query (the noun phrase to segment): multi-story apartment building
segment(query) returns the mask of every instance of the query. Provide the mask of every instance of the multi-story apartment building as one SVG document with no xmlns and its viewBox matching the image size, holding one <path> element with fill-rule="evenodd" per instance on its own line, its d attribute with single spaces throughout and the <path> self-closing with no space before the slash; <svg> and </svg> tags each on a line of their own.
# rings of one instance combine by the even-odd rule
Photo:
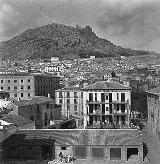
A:
<svg viewBox="0 0 160 164">
<path fill-rule="evenodd" d="M 68 88 L 60 89 L 55 91 L 56 100 L 56 104 L 61 105 L 62 107 L 62 115 L 66 116 L 67 118 L 70 115 L 83 115 L 83 92 L 81 88 L 79 87 L 71 87 L 73 88 Z"/>
<path fill-rule="evenodd" d="M 113 126 L 129 126 L 130 121 L 130 117 L 131 95 L 131 88 L 129 87 L 123 86 L 123 85 L 116 82 L 110 81 L 100 81 L 102 82 L 97 82 L 91 85 L 81 88 L 80 87 L 76 88 L 75 87 L 71 88 L 67 88 L 59 90 L 56 90 L 56 103 L 62 105 L 62 114 L 66 116 L 69 115 L 76 114 L 82 116 L 83 116 L 83 120 L 84 128 L 88 128 L 87 127 L 92 125 L 97 124 L 101 125 L 110 124 Z"/>
<path fill-rule="evenodd" d="M 114 127 L 115 126 L 125 126 L 129 127 L 130 120 L 130 116 L 131 96 L 131 88 L 129 87 L 123 86 L 123 85 L 116 82 L 110 81 L 100 81 L 102 82 L 97 82 L 91 85 L 87 86 L 83 88 L 84 98 L 83 104 L 84 112 L 84 128 L 91 125 L 96 124 L 100 124 L 100 127 L 105 127 L 106 124 L 110 124 Z"/>
<path fill-rule="evenodd" d="M 35 96 L 43 96 L 48 97 L 48 96 L 53 99 L 55 99 L 55 90 L 59 89 L 60 87 L 59 80 L 60 82 L 60 78 L 61 77 L 50 74 L 39 74 L 35 75 L 36 74 L 32 75 L 34 78 L 34 84 L 35 92 Z"/>
<path fill-rule="evenodd" d="M 160 87 L 158 86 L 159 87 L 146 91 L 147 95 L 147 99 L 148 115 L 148 124 L 151 131 L 152 129 L 152 131 L 160 140 Z"/>
<path fill-rule="evenodd" d="M 50 95 L 50 97 L 54 99 L 55 97 L 55 90 L 59 88 L 59 78 L 60 77 L 46 74 L 38 74 L 20 73 L 16 73 L 11 74 L 0 74 L 0 89 L 6 91 L 8 91 L 10 94 L 10 98 L 18 98 L 25 99 L 34 96 L 45 96 L 47 97 L 49 93 Z"/>
</svg>

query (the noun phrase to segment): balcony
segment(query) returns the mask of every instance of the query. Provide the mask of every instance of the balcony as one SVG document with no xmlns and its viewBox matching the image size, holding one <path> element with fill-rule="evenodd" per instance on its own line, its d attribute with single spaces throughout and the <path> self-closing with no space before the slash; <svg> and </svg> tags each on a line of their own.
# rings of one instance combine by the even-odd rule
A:
<svg viewBox="0 0 160 164">
<path fill-rule="evenodd" d="M 128 111 L 126 109 L 125 112 L 120 110 L 119 111 L 115 110 L 114 111 L 114 116 L 115 114 L 118 115 L 127 115 L 128 113 Z"/>
<path fill-rule="evenodd" d="M 113 114 L 109 112 L 105 113 L 101 113 L 101 111 L 99 110 L 95 110 L 97 111 L 89 112 L 88 111 L 87 115 L 102 115 L 103 116 L 107 115 L 111 115 Z"/>
<path fill-rule="evenodd" d="M 91 104 L 128 104 L 129 102 L 129 100 L 123 102 L 119 101 L 111 101 L 113 102 L 106 101 L 108 102 L 100 101 L 92 101 L 94 100 L 90 101 L 86 100 L 88 101 L 86 102 L 88 105 Z"/>
<path fill-rule="evenodd" d="M 88 101 L 87 99 L 87 103 L 88 105 L 91 104 L 108 104 L 108 102 L 95 101 Z"/>
<path fill-rule="evenodd" d="M 94 112 L 89 112 L 86 114 L 91 115 L 100 115 L 101 113 L 101 111 L 99 110 L 94 111 L 96 110 L 92 111 Z"/>
<path fill-rule="evenodd" d="M 113 101 L 110 103 L 115 104 L 128 104 L 129 102 L 129 100 L 125 101 L 122 101 L 124 102 L 118 101 Z"/>
</svg>

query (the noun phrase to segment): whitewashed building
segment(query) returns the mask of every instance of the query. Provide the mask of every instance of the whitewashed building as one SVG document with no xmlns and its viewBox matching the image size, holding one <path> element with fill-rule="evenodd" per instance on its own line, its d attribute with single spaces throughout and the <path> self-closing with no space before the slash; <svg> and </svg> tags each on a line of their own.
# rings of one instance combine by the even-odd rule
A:
<svg viewBox="0 0 160 164">
<path fill-rule="evenodd" d="M 97 82 L 91 85 L 88 85 L 82 88 L 78 87 L 67 88 L 56 90 L 56 104 L 61 105 L 62 105 L 62 115 L 68 116 L 69 115 L 76 115 L 83 116 L 83 122 L 84 128 L 86 128 L 91 125 L 98 124 L 102 126 L 108 124 L 112 126 L 116 126 L 121 127 L 125 126 L 129 127 L 130 121 L 130 117 L 131 95 L 131 88 L 123 85 L 116 82 L 110 81 L 100 81 L 102 82 Z"/>
<path fill-rule="evenodd" d="M 61 105 L 62 107 L 62 115 L 66 116 L 71 115 L 83 115 L 83 92 L 81 88 L 79 87 L 70 87 L 72 88 L 66 87 L 68 88 L 60 89 L 55 91 L 55 96 L 56 104 Z"/>
<path fill-rule="evenodd" d="M 106 124 L 110 124 L 114 126 L 121 126 L 119 127 L 127 126 L 129 127 L 130 120 L 130 116 L 131 96 L 131 88 L 123 85 L 119 83 L 111 81 L 100 81 L 102 82 L 97 82 L 84 88 L 83 89 L 84 97 L 83 105 L 85 117 L 84 115 L 84 128 L 93 124 L 99 124 L 102 126 Z"/>
</svg>

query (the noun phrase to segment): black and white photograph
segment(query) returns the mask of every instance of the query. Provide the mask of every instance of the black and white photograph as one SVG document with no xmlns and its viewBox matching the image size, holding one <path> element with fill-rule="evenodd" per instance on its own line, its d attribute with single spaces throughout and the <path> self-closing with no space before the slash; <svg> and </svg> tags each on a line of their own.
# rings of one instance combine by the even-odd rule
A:
<svg viewBox="0 0 160 164">
<path fill-rule="evenodd" d="M 160 0 L 0 0 L 0 164 L 119 164 L 160 164 Z"/>
</svg>

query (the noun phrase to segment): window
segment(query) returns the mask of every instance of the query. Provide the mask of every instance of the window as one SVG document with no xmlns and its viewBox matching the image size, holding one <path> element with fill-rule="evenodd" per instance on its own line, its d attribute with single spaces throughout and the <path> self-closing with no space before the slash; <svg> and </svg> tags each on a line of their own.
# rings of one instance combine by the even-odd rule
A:
<svg viewBox="0 0 160 164">
<path fill-rule="evenodd" d="M 75 146 L 74 152 L 76 160 L 77 159 L 85 159 L 86 157 L 87 151 L 86 150 L 86 146 Z"/>
<path fill-rule="evenodd" d="M 70 99 L 67 99 L 67 104 L 70 104 Z"/>
<path fill-rule="evenodd" d="M 95 116 L 95 122 L 99 121 L 98 120 L 97 116 Z"/>
<path fill-rule="evenodd" d="M 121 102 L 125 102 L 125 93 L 121 93 Z"/>
<path fill-rule="evenodd" d="M 67 93 L 67 97 L 70 97 L 70 93 L 68 91 Z"/>
<path fill-rule="evenodd" d="M 62 99 L 59 99 L 59 104 L 62 104 Z"/>
<path fill-rule="evenodd" d="M 110 160 L 121 160 L 121 148 L 110 148 Z"/>
<path fill-rule="evenodd" d="M 109 93 L 109 102 L 112 102 L 112 93 Z"/>
<path fill-rule="evenodd" d="M 93 93 L 89 93 L 89 101 L 93 101 Z"/>
<path fill-rule="evenodd" d="M 83 98 L 83 92 L 81 92 L 81 98 Z"/>
<path fill-rule="evenodd" d="M 48 102 L 47 107 L 47 109 L 49 109 L 49 105 L 50 106 Z"/>
<path fill-rule="evenodd" d="M 28 95 L 29 98 L 31 96 L 29 92 Z"/>
<path fill-rule="evenodd" d="M 106 95 L 106 100 L 108 100 L 108 95 Z"/>
<path fill-rule="evenodd" d="M 59 97 L 62 98 L 63 98 L 62 92 L 59 92 Z"/>
<path fill-rule="evenodd" d="M 22 92 L 21 95 L 22 98 L 24 96 Z"/>
<path fill-rule="evenodd" d="M 103 158 L 104 156 L 104 148 L 100 147 L 92 147 L 92 157 L 95 158 Z"/>
<path fill-rule="evenodd" d="M 117 116 L 117 123 L 119 123 L 119 116 Z"/>
<path fill-rule="evenodd" d="M 95 93 L 95 101 L 97 101 L 97 93 Z"/>
<path fill-rule="evenodd" d="M 14 90 L 17 90 L 17 86 L 14 86 Z"/>
<path fill-rule="evenodd" d="M 117 111 L 119 111 L 119 104 L 117 104 Z"/>
<path fill-rule="evenodd" d="M 61 150 L 66 150 L 66 147 L 61 147 Z"/>
<path fill-rule="evenodd" d="M 14 83 L 17 83 L 17 80 L 14 80 Z"/>
<path fill-rule="evenodd" d="M 70 105 L 67 105 L 67 111 L 71 110 L 70 109 Z"/>
<path fill-rule="evenodd" d="M 77 92 L 74 92 L 74 97 L 77 98 L 78 97 Z"/>
<path fill-rule="evenodd" d="M 17 93 L 14 93 L 14 97 L 17 97 Z"/>
<path fill-rule="evenodd" d="M 45 115 L 45 120 L 48 120 L 48 117 L 46 112 Z"/>
<path fill-rule="evenodd" d="M 122 125 L 125 125 L 125 116 L 123 114 L 121 117 Z"/>
<path fill-rule="evenodd" d="M 23 79 L 21 79 L 21 83 L 23 83 Z"/>
<path fill-rule="evenodd" d="M 77 105 L 74 105 L 74 111 L 77 111 Z"/>
<path fill-rule="evenodd" d="M 138 155 L 138 148 L 127 148 L 127 160 L 133 155 Z"/>
<path fill-rule="evenodd" d="M 8 87 L 8 90 L 10 90 L 10 87 Z"/>
<path fill-rule="evenodd" d="M 30 79 L 28 79 L 28 83 L 30 83 Z"/>
<path fill-rule="evenodd" d="M 8 83 L 10 83 L 10 80 L 8 80 Z"/>
<path fill-rule="evenodd" d="M 78 103 L 77 99 L 74 99 L 74 104 L 77 104 Z"/>
<path fill-rule="evenodd" d="M 51 121 L 53 118 L 53 113 L 51 111 Z"/>
<path fill-rule="evenodd" d="M 26 88 L 31 89 L 31 87 L 29 86 Z"/>
<path fill-rule="evenodd" d="M 3 90 L 3 87 L 1 87 L 1 90 Z"/>
<path fill-rule="evenodd" d="M 24 88 L 24 86 L 21 86 L 21 90 L 25 89 Z"/>
<path fill-rule="evenodd" d="M 121 112 L 125 112 L 125 104 L 121 104 Z"/>
<path fill-rule="evenodd" d="M 103 93 L 101 93 L 101 101 L 104 102 L 105 102 L 105 94 Z"/>
<path fill-rule="evenodd" d="M 119 93 L 117 93 L 117 101 L 119 101 Z"/>
<path fill-rule="evenodd" d="M 106 107 L 106 111 L 108 111 L 108 107 Z"/>
<path fill-rule="evenodd" d="M 3 83 L 3 80 L 1 80 L 1 83 Z"/>
</svg>

